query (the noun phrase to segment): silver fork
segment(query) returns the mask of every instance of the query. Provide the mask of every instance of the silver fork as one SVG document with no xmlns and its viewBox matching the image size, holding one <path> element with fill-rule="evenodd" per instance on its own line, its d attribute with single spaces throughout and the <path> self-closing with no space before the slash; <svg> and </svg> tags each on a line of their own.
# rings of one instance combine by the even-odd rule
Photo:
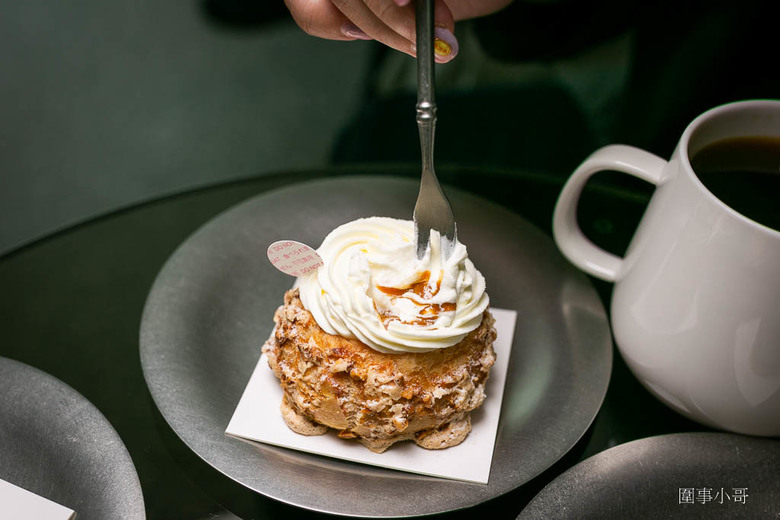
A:
<svg viewBox="0 0 780 520">
<path fill-rule="evenodd" d="M 451 206 L 437 179 L 433 165 L 433 149 L 436 120 L 436 106 L 434 94 L 435 82 L 433 47 L 433 33 L 434 13 L 433 0 L 416 0 L 416 27 L 418 92 L 416 110 L 416 116 L 420 137 L 422 161 L 422 171 L 420 188 L 413 215 L 418 259 L 422 258 L 428 249 L 431 229 L 439 230 L 442 240 L 442 248 L 445 259 L 451 254 L 456 240 L 456 224 Z"/>
</svg>

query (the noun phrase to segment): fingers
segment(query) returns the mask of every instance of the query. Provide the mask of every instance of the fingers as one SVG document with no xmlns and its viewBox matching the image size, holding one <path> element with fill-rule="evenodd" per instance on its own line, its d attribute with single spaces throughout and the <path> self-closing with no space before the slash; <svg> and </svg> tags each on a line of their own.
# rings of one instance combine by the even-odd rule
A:
<svg viewBox="0 0 780 520">
<path fill-rule="evenodd" d="M 350 0 L 331 0 L 341 12 L 370 37 L 390 47 L 415 57 L 416 44 L 415 5 L 409 0 L 364 0 L 360 1 Z M 436 61 L 441 63 L 449 61 L 454 58 L 458 51 L 458 44 L 454 34 L 454 19 L 450 10 L 444 0 L 436 0 L 434 11 L 435 36 L 437 40 L 434 47 Z"/>
<path fill-rule="evenodd" d="M 413 5 L 400 6 L 389 0 L 331 0 L 336 7 L 341 13 L 370 37 L 390 47 L 407 54 L 414 55 L 414 9 Z"/>
<path fill-rule="evenodd" d="M 449 0 L 448 2 L 454 17 L 457 21 L 484 16 L 496 12 L 512 3 L 513 0 Z"/>
<path fill-rule="evenodd" d="M 413 1 L 409 0 L 284 0 L 297 24 L 308 34 L 325 39 L 338 40 L 373 39 L 401 52 L 414 56 L 416 47 L 415 8 Z M 436 0 L 435 9 L 435 60 L 441 63 L 449 61 L 454 58 L 458 51 L 458 42 L 454 35 L 454 16 L 444 0 Z"/>
<path fill-rule="evenodd" d="M 337 40 L 349 40 L 360 39 L 361 34 L 366 40 L 371 38 L 364 34 L 329 0 L 285 0 L 286 5 L 297 25 L 307 34 L 324 39 Z"/>
</svg>

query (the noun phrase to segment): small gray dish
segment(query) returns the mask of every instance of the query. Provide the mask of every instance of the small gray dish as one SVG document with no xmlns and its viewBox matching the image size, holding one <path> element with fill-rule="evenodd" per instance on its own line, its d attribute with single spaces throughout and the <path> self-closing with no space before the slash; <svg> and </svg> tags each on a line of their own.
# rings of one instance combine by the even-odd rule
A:
<svg viewBox="0 0 780 520">
<path fill-rule="evenodd" d="M 628 518 L 635 520 L 654 519 L 751 520 L 780 518 L 780 440 L 721 433 L 700 432 L 661 435 L 637 440 L 616 446 L 586 459 L 562 474 L 542 489 L 518 516 L 518 520 L 557 519 L 605 519 Z"/>
<path fill-rule="evenodd" d="M 76 512 L 78 520 L 104 519 L 143 520 L 146 516 L 140 483 L 131 458 L 119 436 L 101 412 L 80 394 L 60 380 L 38 369 L 11 359 L 0 357 L 0 478 L 15 485 L 66 507 Z"/>
</svg>

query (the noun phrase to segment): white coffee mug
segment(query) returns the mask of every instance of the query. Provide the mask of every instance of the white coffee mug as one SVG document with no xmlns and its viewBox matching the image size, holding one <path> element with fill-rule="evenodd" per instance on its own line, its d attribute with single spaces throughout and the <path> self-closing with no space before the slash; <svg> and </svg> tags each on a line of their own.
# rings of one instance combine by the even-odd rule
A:
<svg viewBox="0 0 780 520">
<path fill-rule="evenodd" d="M 575 265 L 594 276 L 614 283 L 611 304 L 611 323 L 616 344 L 631 371 L 649 391 L 677 411 L 705 425 L 734 432 L 762 436 L 780 436 L 780 232 L 745 217 L 716 198 L 695 175 L 689 159 L 705 146 L 721 139 L 748 136 L 780 137 L 780 101 L 742 101 L 717 107 L 699 116 L 686 128 L 669 162 L 635 147 L 612 145 L 597 150 L 578 167 L 564 186 L 555 207 L 553 223 L 554 238 L 562 253 Z M 589 177 L 603 170 L 626 172 L 657 186 L 623 259 L 589 242 L 577 224 L 577 201 Z"/>
</svg>

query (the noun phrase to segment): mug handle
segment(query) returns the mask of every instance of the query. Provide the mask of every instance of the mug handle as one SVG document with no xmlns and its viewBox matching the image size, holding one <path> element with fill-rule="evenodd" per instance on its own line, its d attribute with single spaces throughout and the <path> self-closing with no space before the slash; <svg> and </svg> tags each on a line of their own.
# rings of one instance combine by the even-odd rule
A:
<svg viewBox="0 0 780 520">
<path fill-rule="evenodd" d="M 591 242 L 583 233 L 577 222 L 577 204 L 583 189 L 589 178 L 600 171 L 610 170 L 629 174 L 656 185 L 660 183 L 667 162 L 655 155 L 634 147 L 623 145 L 608 145 L 597 150 L 587 158 L 574 172 L 566 182 L 558 198 L 553 214 L 553 233 L 554 239 L 562 253 L 576 266 L 590 275 L 613 283 L 619 274 L 623 259 L 600 248 Z"/>
</svg>

